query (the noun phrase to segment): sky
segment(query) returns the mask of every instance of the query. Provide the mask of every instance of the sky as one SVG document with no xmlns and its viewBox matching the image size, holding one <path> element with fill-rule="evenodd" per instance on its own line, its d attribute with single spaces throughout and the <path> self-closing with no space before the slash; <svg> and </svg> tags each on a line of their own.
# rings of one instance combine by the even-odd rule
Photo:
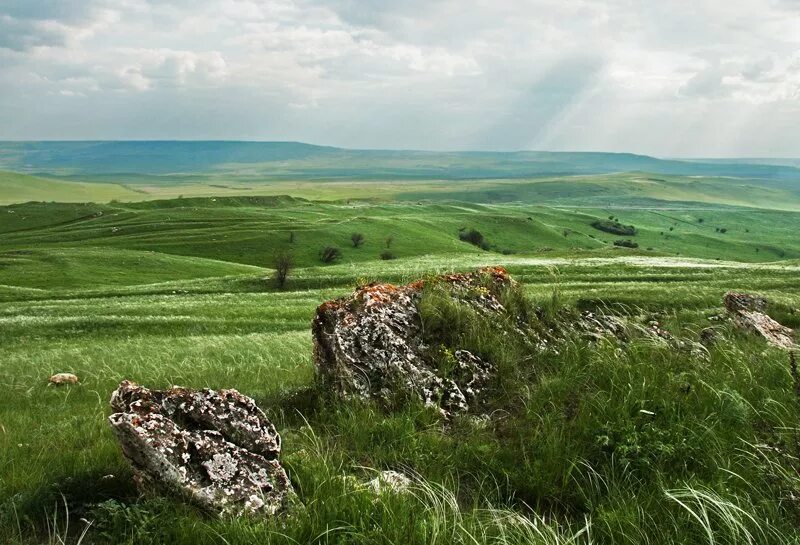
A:
<svg viewBox="0 0 800 545">
<path fill-rule="evenodd" d="M 451 150 L 546 150 L 635 152 L 665 157 L 800 157 L 800 0 L 17 0 L 0 0 L 0 139 L 191 139 L 292 140 L 345 147 Z"/>
</svg>

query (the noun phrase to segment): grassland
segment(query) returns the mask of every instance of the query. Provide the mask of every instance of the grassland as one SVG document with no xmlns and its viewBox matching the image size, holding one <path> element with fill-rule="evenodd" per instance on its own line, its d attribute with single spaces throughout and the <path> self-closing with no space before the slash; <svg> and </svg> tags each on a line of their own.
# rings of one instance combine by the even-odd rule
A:
<svg viewBox="0 0 800 545">
<path fill-rule="evenodd" d="M 72 202 L 78 203 L 92 201 L 107 202 L 114 199 L 137 200 L 141 198 L 137 192 L 126 188 L 116 183 L 87 183 L 72 181 L 63 181 L 50 178 L 44 178 L 14 172 L 0 171 L 0 205 L 10 204 L 31 201 L 49 201 Z"/>
<path fill-rule="evenodd" d="M 66 538 L 75 542 L 87 521 L 92 521 L 85 543 L 183 543 L 322 542 L 336 543 L 469 542 L 468 534 L 485 541 L 497 540 L 557 543 L 666 543 L 683 536 L 707 543 L 706 528 L 714 533 L 716 543 L 736 543 L 750 535 L 754 542 L 776 542 L 794 534 L 788 518 L 793 504 L 769 503 L 764 493 L 799 484 L 791 473 L 769 489 L 765 483 L 793 467 L 763 451 L 761 426 L 790 439 L 797 414 L 786 355 L 728 332 L 732 341 L 703 364 L 656 346 L 640 345 L 630 353 L 584 347 L 549 362 L 538 362 L 527 409 L 534 419 L 523 433 L 465 427 L 449 433 L 433 415 L 413 407 L 398 414 L 385 414 L 365 406 L 318 407 L 307 396 L 313 384 L 309 322 L 316 305 L 366 278 L 410 279 L 427 272 L 467 268 L 489 262 L 506 264 L 534 302 L 549 304 L 555 291 L 564 305 L 616 305 L 632 314 L 653 312 L 678 335 L 706 327 L 726 289 L 758 290 L 790 309 L 800 305 L 796 268 L 780 265 L 751 265 L 658 258 L 556 259 L 543 263 L 528 258 L 473 255 L 304 268 L 295 272 L 291 289 L 279 293 L 260 270 L 214 278 L 129 286 L 68 285 L 10 294 L 0 303 L 2 376 L 0 403 L 0 538 L 18 542 Z M 236 387 L 257 399 L 279 423 L 292 475 L 312 513 L 280 526 L 254 520 L 214 521 L 170 501 L 137 498 L 128 469 L 105 422 L 108 394 L 121 379 L 133 377 L 151 386 Z M 424 483 L 414 498 L 383 497 L 377 505 L 342 480 L 342 475 L 370 476 L 370 468 L 414 471 Z M 68 370 L 82 377 L 78 387 L 59 389 L 45 385 L 48 374 Z M 577 422 L 565 418 L 562 405 L 577 395 L 584 412 Z M 601 449 L 596 442 L 611 436 L 626 449 Z M 685 381 L 697 390 L 689 397 L 676 394 Z M 640 409 L 660 414 L 655 422 L 644 421 Z M 690 513 L 705 510 L 710 520 L 697 522 Z"/>
<path fill-rule="evenodd" d="M 134 195 L 41 199 L 73 202 L 19 202 L 23 191 L 0 185 L 14 204 L 0 208 L 0 543 L 102 544 L 389 543 L 695 544 L 800 543 L 800 464 L 798 380 L 785 354 L 718 321 L 722 294 L 730 289 L 762 293 L 773 301 L 770 312 L 787 326 L 800 328 L 800 225 L 795 186 L 782 180 L 734 180 L 633 173 L 596 176 L 453 182 L 422 180 L 402 185 L 379 181 L 262 181 L 247 190 L 211 186 L 217 178 L 133 176 L 125 181 Z M 513 380 L 488 424 L 466 418 L 449 424 L 413 403 L 391 414 L 365 404 L 323 402 L 314 385 L 309 326 L 316 305 L 368 281 L 406 282 L 431 273 L 470 269 L 484 265 L 504 265 L 519 280 L 530 303 L 552 313 L 562 308 L 612 311 L 645 322 L 653 318 L 686 343 L 687 350 L 645 339 L 622 346 L 573 338 L 559 354 L 519 354 Z M 124 377 L 150 386 L 233 387 L 255 398 L 277 424 L 284 440 L 284 461 L 307 509 L 287 520 L 214 520 L 171 499 L 139 497 L 107 423 L 109 394 Z M 412 494 L 374 496 L 351 483 L 390 468 L 416 476 Z M 592 228 L 591 222 L 610 218 L 636 228 L 636 249 L 615 247 L 618 237 Z M 283 291 L 270 279 L 274 254 L 291 251 L 296 267 Z M 699 355 L 690 350 L 705 327 L 714 327 L 721 342 Z M 77 373 L 82 382 L 66 389 L 46 385 L 49 374 L 65 371 Z M 485 250 L 460 240 L 462 229 L 480 230 L 488 244 Z M 329 244 L 342 249 L 340 261 L 321 264 L 318 251 Z M 100 182 L 63 178 L 54 183 L 94 191 Z M 352 232 L 364 233 L 365 245 L 355 249 L 349 241 Z"/>
</svg>

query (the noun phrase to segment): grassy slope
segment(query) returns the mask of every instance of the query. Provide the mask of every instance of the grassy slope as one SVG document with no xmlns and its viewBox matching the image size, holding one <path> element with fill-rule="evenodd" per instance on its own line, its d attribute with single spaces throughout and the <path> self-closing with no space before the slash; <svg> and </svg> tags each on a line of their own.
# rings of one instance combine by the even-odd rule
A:
<svg viewBox="0 0 800 545">
<path fill-rule="evenodd" d="M 512 205 L 384 203 L 315 203 L 285 198 L 220 198 L 175 200 L 123 205 L 80 205 L 24 204 L 0 209 L 0 254 L 5 265 L 0 271 L 0 284 L 34 286 L 24 267 L 34 268 L 73 247 L 144 252 L 149 252 L 269 267 L 277 250 L 291 250 L 297 267 L 319 265 L 318 250 L 330 245 L 342 248 L 342 263 L 360 263 L 378 259 L 386 249 L 386 237 L 392 237 L 390 252 L 399 258 L 428 255 L 497 256 L 502 253 L 545 256 L 581 253 L 598 256 L 628 254 L 670 255 L 759 262 L 800 257 L 800 239 L 796 233 L 797 213 L 737 208 L 630 209 L 626 210 Z M 620 237 L 599 231 L 589 226 L 594 219 L 612 216 L 639 229 L 631 239 L 639 243 L 639 250 L 625 250 L 612 246 Z M 143 281 L 132 271 L 132 283 L 187 278 L 179 269 L 193 266 L 201 275 L 203 266 L 192 265 L 148 267 L 145 260 L 138 271 L 148 270 Z M 459 240 L 458 235 L 461 228 L 480 230 L 492 246 L 489 253 Z M 353 249 L 349 238 L 354 231 L 365 234 L 365 244 Z M 42 252 L 37 260 L 21 259 L 12 252 L 34 250 Z M 227 275 L 220 263 L 205 276 Z M 78 262 L 91 254 L 73 253 L 71 258 L 79 271 Z M 105 262 L 112 265 L 115 255 L 109 253 Z M 48 280 L 58 285 L 60 276 Z"/>
<path fill-rule="evenodd" d="M 113 199 L 130 200 L 137 200 L 141 199 L 141 194 L 114 183 L 84 183 L 51 179 L 4 171 L 0 171 L 0 205 L 31 201 L 52 201 L 81 203 L 82 202 L 107 202 Z"/>
<path fill-rule="evenodd" d="M 721 294 L 730 289 L 761 292 L 785 306 L 782 321 L 800 327 L 797 257 L 796 213 L 690 204 L 652 209 L 448 203 L 315 203 L 283 198 L 215 199 L 103 205 L 25 204 L 0 209 L 0 542 L 41 543 L 49 531 L 63 536 L 66 504 L 74 543 L 84 519 L 94 521 L 87 538 L 90 543 L 482 543 L 705 543 L 710 531 L 716 543 L 796 543 L 798 511 L 793 501 L 774 501 L 800 495 L 792 436 L 799 416 L 785 354 L 736 335 L 708 318 L 719 312 Z M 506 264 L 534 301 L 551 306 L 554 292 L 567 306 L 592 307 L 599 302 L 658 319 L 673 332 L 693 338 L 702 327 L 717 326 L 726 339 L 707 361 L 649 342 L 626 349 L 578 344 L 563 354 L 534 361 L 530 389 L 513 404 L 514 417 L 495 430 L 461 422 L 451 434 L 428 412 L 414 408 L 392 415 L 357 406 L 317 407 L 304 397 L 313 380 L 309 324 L 316 305 L 368 280 L 408 281 L 431 272 L 465 269 L 484 264 Z M 125 377 L 153 386 L 235 387 L 257 399 L 275 419 L 284 439 L 284 457 L 309 513 L 278 525 L 250 520 L 214 521 L 172 502 L 137 498 L 130 474 L 105 421 L 108 393 Z M 442 489 L 422 489 L 417 497 L 373 499 L 343 482 L 342 474 L 370 477 L 368 468 L 413 470 Z M 298 266 L 285 293 L 264 281 L 263 267 L 277 248 L 293 248 Z M 638 227 L 639 251 L 610 248 L 615 237 L 589 227 L 590 220 L 611 215 Z M 482 251 L 458 240 L 459 227 L 477 227 L 496 248 L 516 251 L 515 256 Z M 82 384 L 66 390 L 47 387 L 46 376 L 60 371 L 77 372 Z M 333 243 L 345 249 L 342 263 L 325 266 L 316 261 L 318 246 Z M 774 262 L 782 253 L 790 262 L 759 264 L 691 260 L 686 256 Z M 397 261 L 377 260 L 389 233 Z M 366 233 L 364 248 L 347 247 L 353 230 Z M 472 511 L 490 503 L 510 511 Z"/>
<path fill-rule="evenodd" d="M 34 529 L 57 516 L 58 534 L 64 535 L 64 501 L 72 509 L 72 530 L 82 528 L 79 517 L 94 521 L 91 543 L 217 543 L 285 542 L 283 533 L 303 543 L 329 528 L 331 542 L 467 543 L 463 527 L 434 539 L 430 525 L 446 525 L 454 515 L 483 542 L 470 511 L 471 501 L 505 504 L 511 492 L 543 514 L 552 509 L 553 517 L 540 528 L 555 535 L 549 539 L 528 537 L 524 542 L 560 543 L 589 520 L 596 542 L 666 543 L 677 536 L 702 544 L 704 528 L 662 491 L 708 491 L 693 507 L 715 509 L 715 498 L 740 503 L 754 522 L 736 512 L 712 514 L 708 523 L 718 543 L 740 543 L 743 536 L 725 525 L 731 521 L 763 542 L 784 542 L 764 535 L 787 528 L 785 520 L 763 524 L 764 515 L 789 517 L 792 512 L 775 512 L 765 497 L 757 508 L 746 499 L 772 493 L 756 473 L 747 473 L 750 486 L 728 472 L 758 471 L 746 458 L 760 455 L 758 449 L 742 443 L 737 434 L 753 443 L 764 440 L 746 429 L 791 417 L 790 379 L 784 354 L 745 342 L 727 346 L 706 365 L 645 344 L 633 355 L 603 349 L 553 360 L 527 403 L 534 419 L 501 438 L 466 426 L 453 435 L 443 433 L 427 413 L 412 411 L 391 416 L 352 407 L 319 412 L 286 395 L 312 384 L 310 320 L 317 303 L 348 291 L 357 277 L 408 279 L 425 272 L 479 265 L 482 255 L 464 259 L 430 258 L 397 262 L 375 262 L 298 270 L 288 292 L 271 292 L 256 275 L 173 283 L 165 294 L 162 286 L 110 287 L 102 294 L 88 282 L 89 291 L 55 289 L 43 299 L 0 302 L 0 357 L 5 365 L 0 387 L 0 541 L 33 538 Z M 108 394 L 121 379 L 132 377 L 155 388 L 176 384 L 194 387 L 236 386 L 270 411 L 284 438 L 284 458 L 310 507 L 311 518 L 299 517 L 281 528 L 255 521 L 215 522 L 171 502 L 137 500 L 128 469 L 106 423 Z M 784 304 L 800 306 L 795 270 L 712 263 L 688 265 L 657 259 L 635 263 L 560 261 L 542 265 L 511 257 L 493 260 L 507 264 L 535 301 L 548 302 L 556 288 L 566 304 L 592 299 L 650 308 L 674 331 L 693 331 L 710 324 L 705 317 L 719 311 L 720 296 L 727 288 L 759 291 Z M 438 504 L 385 498 L 378 504 L 342 486 L 341 474 L 368 476 L 363 467 L 412 469 L 449 490 L 453 478 L 462 481 L 463 514 L 438 510 Z M 63 390 L 46 386 L 47 375 L 70 370 L 83 378 L 79 386 Z M 629 466 L 617 465 L 614 453 L 595 442 L 610 435 L 624 450 Z M 581 398 L 578 420 L 564 420 L 562 408 Z M 640 408 L 663 414 L 654 428 L 641 418 Z M 693 469 L 682 468 L 679 461 L 700 444 L 705 453 L 692 452 Z M 688 380 L 697 389 L 683 398 L 672 392 Z M 522 542 L 513 525 L 495 528 Z M 498 484 L 476 489 L 481 476 Z M 307 424 L 294 412 L 299 408 L 308 417 Z M 515 455 L 516 442 L 529 446 Z M 90 512 L 83 506 L 107 502 Z M 569 511 L 581 505 L 587 515 Z"/>
</svg>

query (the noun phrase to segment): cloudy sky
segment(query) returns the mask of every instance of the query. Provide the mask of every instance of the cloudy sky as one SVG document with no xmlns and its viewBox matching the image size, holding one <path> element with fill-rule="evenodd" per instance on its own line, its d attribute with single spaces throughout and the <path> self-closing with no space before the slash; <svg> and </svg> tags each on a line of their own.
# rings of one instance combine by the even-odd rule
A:
<svg viewBox="0 0 800 545">
<path fill-rule="evenodd" d="M 54 0 L 0 0 L 0 139 L 230 139 L 293 140 L 360 148 L 593 150 L 626 151 L 664 156 L 800 156 L 800 0 Z"/>
</svg>

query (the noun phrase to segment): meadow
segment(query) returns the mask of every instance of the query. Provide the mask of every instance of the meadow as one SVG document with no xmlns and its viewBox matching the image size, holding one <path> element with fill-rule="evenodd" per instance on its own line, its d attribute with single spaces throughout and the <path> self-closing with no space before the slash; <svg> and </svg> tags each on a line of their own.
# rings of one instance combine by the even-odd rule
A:
<svg viewBox="0 0 800 545">
<path fill-rule="evenodd" d="M 0 543 L 106 544 L 389 543 L 695 544 L 800 543 L 800 443 L 798 437 L 800 379 L 788 355 L 720 320 L 722 294 L 730 289 L 763 294 L 771 300 L 770 313 L 787 326 L 800 328 L 800 224 L 791 186 L 721 190 L 722 178 L 707 181 L 633 173 L 543 180 L 475 180 L 458 184 L 423 180 L 407 184 L 360 181 L 269 181 L 275 191 L 240 195 L 193 180 L 214 196 L 107 195 L 47 202 L 12 202 L 0 211 Z M 364 403 L 331 401 L 315 386 L 310 325 L 316 306 L 370 281 L 406 282 L 437 273 L 485 266 L 504 265 L 521 284 L 529 304 L 554 317 L 562 309 L 617 313 L 642 322 L 654 319 L 686 344 L 687 349 L 639 337 L 625 344 L 569 337 L 559 353 L 529 353 L 496 339 L 483 340 L 485 350 L 508 360 L 509 375 L 488 421 L 467 417 L 444 423 L 439 415 L 412 402 L 392 412 Z M 235 388 L 254 398 L 275 422 L 284 440 L 283 459 L 305 508 L 284 520 L 215 520 L 171 498 L 139 497 L 107 421 L 109 394 L 123 378 L 152 387 Z M 357 484 L 388 468 L 414 477 L 410 494 L 374 494 Z M 462 343 L 476 342 L 476 332 L 459 329 L 445 305 L 429 305 L 425 323 Z M 275 254 L 290 251 L 295 265 L 283 290 L 272 279 Z M 599 219 L 635 226 L 635 235 L 620 237 L 591 226 Z M 66 388 L 47 385 L 54 372 L 75 372 L 81 383 Z M 699 349 L 699 332 L 712 326 L 719 342 Z M 337 246 L 342 256 L 332 264 L 320 261 L 321 248 Z M 480 231 L 484 247 L 461 240 L 468 230 Z M 637 249 L 614 245 L 619 238 L 637 242 Z M 352 233 L 364 234 L 364 245 L 351 244 Z M 76 186 L 92 193 L 96 179 Z M 486 193 L 502 187 L 514 194 Z"/>
</svg>

